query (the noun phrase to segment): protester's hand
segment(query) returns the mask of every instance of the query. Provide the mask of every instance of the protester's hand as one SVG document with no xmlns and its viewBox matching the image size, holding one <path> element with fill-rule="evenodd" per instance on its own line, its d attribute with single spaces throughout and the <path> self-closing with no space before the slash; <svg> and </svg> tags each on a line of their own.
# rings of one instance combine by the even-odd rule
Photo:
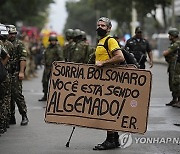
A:
<svg viewBox="0 0 180 154">
<path fill-rule="evenodd" d="M 170 53 L 168 52 L 170 51 L 166 50 L 164 51 L 163 52 L 163 56 L 166 56 Z"/>
<path fill-rule="evenodd" d="M 96 61 L 95 65 L 99 67 L 102 67 L 104 64 L 104 62 L 102 61 Z"/>
<path fill-rule="evenodd" d="M 19 72 L 19 80 L 23 80 L 24 78 L 24 73 L 23 72 Z"/>
<path fill-rule="evenodd" d="M 153 62 L 151 61 L 149 61 L 150 68 L 154 67 L 153 66 Z"/>
</svg>

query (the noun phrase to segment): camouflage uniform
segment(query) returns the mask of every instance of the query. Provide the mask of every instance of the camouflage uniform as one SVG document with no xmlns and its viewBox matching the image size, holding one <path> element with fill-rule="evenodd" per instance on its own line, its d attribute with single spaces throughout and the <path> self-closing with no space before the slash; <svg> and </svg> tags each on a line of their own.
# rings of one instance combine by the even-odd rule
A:
<svg viewBox="0 0 180 154">
<path fill-rule="evenodd" d="M 14 38 L 16 39 L 12 42 L 14 47 L 13 50 L 14 51 L 10 54 L 10 58 L 11 72 L 10 70 L 12 77 L 11 81 L 12 80 L 11 84 L 12 86 L 11 93 L 12 97 L 11 102 L 11 117 L 15 117 L 15 103 L 17 104 L 19 112 L 22 116 L 27 114 L 27 108 L 24 96 L 22 93 L 22 80 L 19 80 L 20 62 L 21 61 L 26 61 L 27 53 L 27 52 L 24 45 L 21 41 L 16 38 Z"/>
<path fill-rule="evenodd" d="M 65 46 L 63 48 L 63 52 L 64 58 L 66 62 L 70 62 L 72 57 L 72 54 L 74 50 L 76 44 L 73 40 L 69 40 L 71 41 L 66 42 Z"/>
<path fill-rule="evenodd" d="M 80 63 L 87 63 L 87 56 L 86 58 L 88 50 L 88 46 L 83 42 L 82 41 L 78 41 L 74 46 L 74 48 L 71 54 L 70 62 L 71 60 L 71 62 Z"/>
<path fill-rule="evenodd" d="M 63 48 L 63 55 L 66 62 L 69 62 L 70 61 L 70 57 L 72 52 L 74 48 L 75 42 L 73 40 L 73 36 L 74 38 L 73 34 L 74 30 L 72 29 L 67 29 L 65 33 L 65 35 L 67 42 L 65 42 L 65 44 Z"/>
<path fill-rule="evenodd" d="M 8 119 L 7 121 L 8 111 L 8 107 L 10 102 L 8 100 L 6 103 L 5 99 L 7 98 L 8 93 L 8 89 L 7 84 L 9 81 L 9 76 L 7 75 L 5 80 L 1 83 L 0 84 L 0 134 L 4 133 L 6 131 L 7 125 Z M 2 53 L 0 55 L 0 60 L 3 60 L 8 54 L 8 53 L 5 47 L 3 42 L 1 40 L 0 43 L 1 48 L 5 49 L 3 51 L 3 53 Z M 3 56 L 1 55 L 3 54 Z M 2 52 L 2 49 L 1 51 Z"/>
<path fill-rule="evenodd" d="M 59 61 L 64 60 L 63 55 L 63 53 L 59 44 L 52 45 L 51 42 L 45 51 L 44 54 L 44 67 L 45 67 L 44 69 L 42 81 L 43 87 L 44 96 L 46 97 L 47 96 L 48 88 L 48 83 L 51 71 L 52 63 L 55 61 Z"/>
<path fill-rule="evenodd" d="M 180 54 L 178 57 L 178 52 L 180 52 L 180 40 L 176 40 L 178 41 L 173 42 L 169 48 L 168 47 L 168 51 L 171 53 L 169 55 L 165 57 L 167 62 L 168 62 L 168 66 L 169 80 L 169 86 L 171 93 L 172 91 L 172 96 L 177 98 L 180 97 L 180 56 L 179 58 Z"/>
<path fill-rule="evenodd" d="M 84 45 L 85 58 L 84 63 L 88 64 L 87 63 L 89 62 L 90 56 L 91 54 L 95 52 L 95 47 L 90 46 L 88 42 L 87 44 L 87 41 L 83 40 L 85 41 L 82 41 L 83 47 Z"/>
<path fill-rule="evenodd" d="M 6 88 L 6 93 L 3 99 L 4 102 L 6 106 L 6 114 L 7 112 L 6 121 L 7 125 L 9 125 L 9 121 L 11 116 L 11 104 L 10 106 L 11 102 L 11 75 L 9 71 L 8 71 L 7 71 L 7 75 L 6 79 L 3 83 Z M 13 44 L 9 41 L 7 40 L 3 42 L 4 46 L 6 49 L 9 55 L 13 52 Z M 7 68 L 5 69 L 9 70 L 10 66 L 10 63 L 8 62 L 5 67 Z"/>
<path fill-rule="evenodd" d="M 83 35 L 82 31 L 78 30 L 80 29 L 75 29 L 74 32 L 74 37 L 73 37 L 75 44 L 72 49 L 71 53 L 70 54 L 70 60 L 71 62 L 80 63 L 87 63 L 88 61 L 88 57 L 87 59 L 89 52 L 89 44 L 88 44 L 84 41 L 83 40 Z"/>
</svg>

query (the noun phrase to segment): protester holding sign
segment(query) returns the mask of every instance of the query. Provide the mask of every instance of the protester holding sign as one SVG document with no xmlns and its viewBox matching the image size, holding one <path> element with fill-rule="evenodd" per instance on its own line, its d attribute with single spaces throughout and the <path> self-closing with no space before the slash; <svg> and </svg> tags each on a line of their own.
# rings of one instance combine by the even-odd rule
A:
<svg viewBox="0 0 180 154">
<path fill-rule="evenodd" d="M 97 66 L 101 67 L 105 65 L 115 64 L 123 62 L 125 60 L 121 50 L 117 42 L 114 38 L 110 38 L 108 42 L 108 51 L 103 47 L 105 40 L 109 37 L 109 33 L 111 29 L 112 25 L 110 20 L 109 19 L 105 17 L 102 17 L 98 20 L 97 24 L 97 28 L 96 30 L 99 38 L 95 53 L 95 61 Z M 99 144 L 92 149 L 95 150 L 103 150 L 112 149 L 116 148 L 120 146 L 119 141 L 119 137 L 118 132 L 108 131 L 107 132 L 107 137 L 105 141 L 101 144 Z"/>
</svg>

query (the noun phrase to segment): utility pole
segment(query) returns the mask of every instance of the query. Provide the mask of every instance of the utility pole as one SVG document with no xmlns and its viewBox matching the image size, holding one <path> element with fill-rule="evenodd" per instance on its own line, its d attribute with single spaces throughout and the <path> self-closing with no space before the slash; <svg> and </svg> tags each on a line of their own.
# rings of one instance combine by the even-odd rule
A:
<svg viewBox="0 0 180 154">
<path fill-rule="evenodd" d="M 131 29 L 131 36 L 133 36 L 135 31 L 135 29 L 138 25 L 137 18 L 137 12 L 135 8 L 135 3 L 136 2 L 132 1 L 132 16 Z"/>
<path fill-rule="evenodd" d="M 175 8 L 174 1 L 176 0 L 172 0 L 172 4 L 171 2 L 172 8 L 172 13 L 171 26 L 173 27 L 177 26 L 175 24 L 175 10 L 174 6 Z"/>
</svg>

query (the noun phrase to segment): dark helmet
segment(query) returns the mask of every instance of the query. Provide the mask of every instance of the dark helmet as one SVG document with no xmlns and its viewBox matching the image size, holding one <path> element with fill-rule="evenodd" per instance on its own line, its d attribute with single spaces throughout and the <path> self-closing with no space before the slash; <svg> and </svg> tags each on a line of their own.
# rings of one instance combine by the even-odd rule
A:
<svg viewBox="0 0 180 154">
<path fill-rule="evenodd" d="M 72 37 L 73 35 L 73 31 L 75 30 L 71 29 L 67 29 L 65 33 L 66 37 Z"/>
<path fill-rule="evenodd" d="M 143 31 L 141 27 L 137 26 L 139 27 L 136 27 L 135 32 L 136 33 L 141 33 Z"/>
<path fill-rule="evenodd" d="M 1 36 L 5 36 L 9 34 L 7 29 L 5 25 L 4 24 L 0 24 L 0 34 Z"/>
<path fill-rule="evenodd" d="M 98 22 L 101 21 L 105 22 L 108 27 L 112 27 L 112 25 L 110 19 L 106 17 L 102 17 L 98 19 Z"/>
<path fill-rule="evenodd" d="M 13 25 L 6 25 L 7 29 L 10 35 L 11 34 L 17 34 L 17 31 L 15 26 Z"/>
<path fill-rule="evenodd" d="M 170 30 L 169 28 L 168 34 L 172 36 L 177 37 L 179 34 L 179 32 L 177 28 L 171 28 Z"/>
<path fill-rule="evenodd" d="M 82 35 L 81 30 L 79 29 L 75 29 L 73 32 L 73 37 L 77 37 Z"/>
<path fill-rule="evenodd" d="M 51 34 L 49 37 L 49 40 L 47 41 L 58 41 L 57 36 L 55 34 Z"/>
</svg>

